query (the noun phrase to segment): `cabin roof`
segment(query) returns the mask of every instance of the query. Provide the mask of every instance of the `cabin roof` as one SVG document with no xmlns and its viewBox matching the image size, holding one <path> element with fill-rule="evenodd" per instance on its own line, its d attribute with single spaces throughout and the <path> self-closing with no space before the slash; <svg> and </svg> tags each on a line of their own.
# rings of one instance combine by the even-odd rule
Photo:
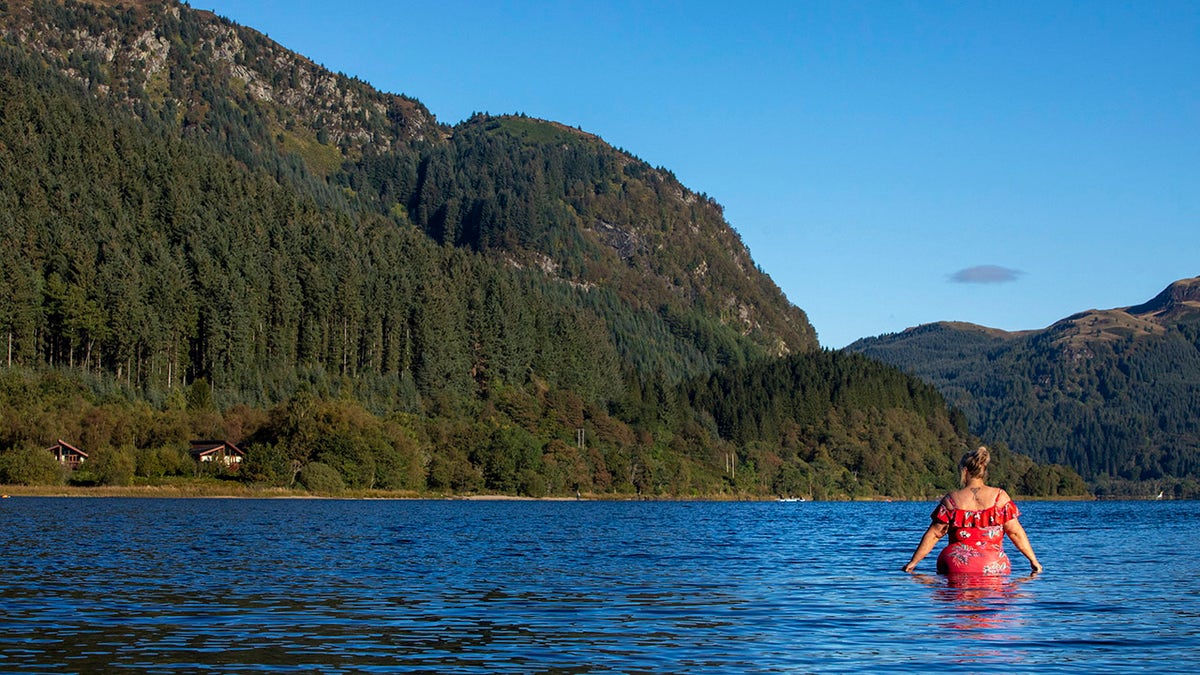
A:
<svg viewBox="0 0 1200 675">
<path fill-rule="evenodd" d="M 48 448 L 48 450 L 52 451 L 56 448 L 60 448 L 70 453 L 75 454 L 83 458 L 88 458 L 87 453 L 72 445 L 60 439 L 56 443 Z"/>
<path fill-rule="evenodd" d="M 222 440 L 192 440 L 190 450 L 191 454 L 202 457 L 222 450 L 244 457 L 245 453 L 233 443 Z"/>
</svg>

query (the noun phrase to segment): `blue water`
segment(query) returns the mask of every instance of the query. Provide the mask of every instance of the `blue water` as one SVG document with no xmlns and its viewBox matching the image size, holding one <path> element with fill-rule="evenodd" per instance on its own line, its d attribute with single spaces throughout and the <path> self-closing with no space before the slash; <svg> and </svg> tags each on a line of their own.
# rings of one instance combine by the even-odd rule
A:
<svg viewBox="0 0 1200 675">
<path fill-rule="evenodd" d="M 749 673 L 968 672 L 1084 673 L 1144 671 L 1191 672 L 1200 649 L 1200 502 L 1022 502 L 1022 521 L 1047 572 L 1030 579 L 1019 574 L 992 588 L 957 588 L 933 574 L 935 551 L 912 576 L 899 571 L 922 534 L 932 503 L 669 503 L 10 498 L 0 503 L 0 672 L 54 672 Z M 1016 571 L 1028 569 L 1023 558 L 1008 544 Z"/>
</svg>

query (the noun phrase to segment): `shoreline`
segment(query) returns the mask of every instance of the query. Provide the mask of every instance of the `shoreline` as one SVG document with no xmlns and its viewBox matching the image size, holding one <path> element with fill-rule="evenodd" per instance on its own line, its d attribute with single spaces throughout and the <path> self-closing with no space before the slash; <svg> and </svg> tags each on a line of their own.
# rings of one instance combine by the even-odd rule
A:
<svg viewBox="0 0 1200 675">
<path fill-rule="evenodd" d="M 224 499 L 331 499 L 354 500 L 399 500 L 567 502 L 572 501 L 745 502 L 782 502 L 778 496 L 733 495 L 650 496 L 614 494 L 585 494 L 578 496 L 557 496 L 535 497 L 499 494 L 426 494 L 407 491 L 365 490 L 349 490 L 339 493 L 314 493 L 300 489 L 249 486 L 233 483 L 188 483 L 186 484 L 111 486 L 50 486 L 0 485 L 0 497 L 117 498 Z M 874 496 L 842 499 L 805 499 L 802 503 L 825 502 L 933 502 L 939 497 L 913 498 Z M 1094 495 L 1074 496 L 1034 497 L 1018 495 L 1014 498 L 1023 501 L 1101 501 Z M 1140 501 L 1134 498 L 1125 498 L 1129 501 Z"/>
<path fill-rule="evenodd" d="M 0 498 L 36 497 L 55 498 L 158 498 L 181 499 L 300 499 L 377 500 L 492 501 L 566 502 L 581 501 L 657 501 L 663 502 L 712 501 L 736 502 L 741 501 L 779 501 L 776 497 L 716 495 L 694 496 L 648 496 L 613 494 L 583 494 L 579 496 L 556 496 L 536 497 L 500 494 L 456 494 L 377 490 L 348 490 L 338 493 L 314 493 L 302 489 L 241 487 L 204 485 L 187 486 L 177 485 L 93 486 L 40 486 L 0 485 Z M 867 501 L 888 501 L 880 499 Z"/>
</svg>

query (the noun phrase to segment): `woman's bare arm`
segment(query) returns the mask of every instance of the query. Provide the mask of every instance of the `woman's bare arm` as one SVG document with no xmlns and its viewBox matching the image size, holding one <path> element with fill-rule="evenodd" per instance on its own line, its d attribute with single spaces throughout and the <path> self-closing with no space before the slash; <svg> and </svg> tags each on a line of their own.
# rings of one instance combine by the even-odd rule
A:
<svg viewBox="0 0 1200 675">
<path fill-rule="evenodd" d="M 1008 520 L 1004 525 L 1004 530 L 1010 540 L 1016 547 L 1029 561 L 1031 565 L 1031 569 L 1034 574 L 1040 573 L 1043 569 L 1034 552 L 1025 531 L 1017 519 Z"/>
<path fill-rule="evenodd" d="M 902 569 L 906 572 L 912 572 L 920 560 L 930 553 L 938 541 L 948 533 L 948 524 L 933 521 L 922 537 L 911 559 Z"/>
</svg>

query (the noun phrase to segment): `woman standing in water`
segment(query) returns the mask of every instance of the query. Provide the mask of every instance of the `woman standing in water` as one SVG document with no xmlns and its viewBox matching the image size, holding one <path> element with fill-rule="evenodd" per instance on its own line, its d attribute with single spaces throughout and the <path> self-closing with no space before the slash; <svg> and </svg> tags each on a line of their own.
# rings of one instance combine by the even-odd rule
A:
<svg viewBox="0 0 1200 675">
<path fill-rule="evenodd" d="M 985 446 L 963 455 L 959 464 L 961 488 L 944 496 L 931 516 L 932 521 L 908 563 L 902 568 L 906 572 L 912 572 L 920 560 L 930 553 L 940 538 L 950 533 L 950 542 L 937 558 L 937 573 L 951 575 L 1002 575 L 1010 572 L 1009 560 L 1003 549 L 1003 538 L 1005 534 L 1030 562 L 1032 573 L 1037 574 L 1043 570 L 1019 521 L 1019 509 L 1004 490 L 986 485 L 987 469 L 991 455 Z"/>
</svg>

